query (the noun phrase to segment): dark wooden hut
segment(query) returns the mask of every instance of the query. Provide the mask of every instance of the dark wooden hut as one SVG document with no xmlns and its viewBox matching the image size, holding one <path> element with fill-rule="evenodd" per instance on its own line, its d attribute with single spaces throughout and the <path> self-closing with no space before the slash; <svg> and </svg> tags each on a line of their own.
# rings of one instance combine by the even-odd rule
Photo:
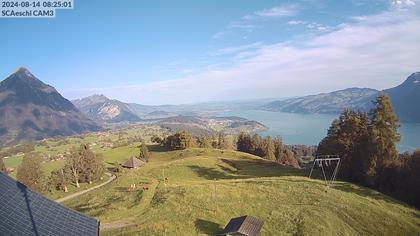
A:
<svg viewBox="0 0 420 236">
<path fill-rule="evenodd" d="M 264 222 L 257 218 L 250 216 L 242 216 L 235 218 L 231 219 L 220 235 L 233 236 L 259 236 Z"/>
</svg>

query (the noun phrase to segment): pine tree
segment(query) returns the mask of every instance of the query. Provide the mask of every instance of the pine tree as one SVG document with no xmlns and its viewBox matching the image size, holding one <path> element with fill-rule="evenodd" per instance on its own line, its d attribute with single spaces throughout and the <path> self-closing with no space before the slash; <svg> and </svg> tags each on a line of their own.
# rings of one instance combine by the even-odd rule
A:
<svg viewBox="0 0 420 236">
<path fill-rule="evenodd" d="M 251 141 L 252 146 L 251 149 L 251 153 L 255 155 L 260 157 L 264 157 L 266 155 L 264 145 L 263 139 L 257 134 L 254 134 L 252 137 L 252 143 Z"/>
<path fill-rule="evenodd" d="M 283 144 L 281 139 L 280 138 L 276 138 L 274 139 L 275 151 L 275 157 L 276 161 L 280 163 L 281 161 L 281 159 L 285 151 L 285 148 Z"/>
<path fill-rule="evenodd" d="M 22 162 L 17 171 L 17 180 L 36 192 L 41 192 L 44 190 L 45 184 L 45 180 L 43 171 L 41 166 L 41 162 L 42 162 L 41 158 L 35 155 L 30 154 L 26 154 L 23 159 Z"/>
<path fill-rule="evenodd" d="M 195 140 L 191 133 L 187 131 L 182 131 L 174 135 L 178 136 L 180 149 L 184 149 L 191 148 L 196 146 Z"/>
<path fill-rule="evenodd" d="M 251 138 L 249 134 L 243 132 L 239 134 L 237 141 L 237 150 L 242 152 L 251 153 L 252 153 L 252 143 Z"/>
<path fill-rule="evenodd" d="M 375 107 L 371 112 L 370 135 L 370 139 L 372 146 L 372 151 L 371 156 L 372 162 L 371 166 L 369 170 L 369 175 L 373 176 L 379 174 L 383 166 L 389 161 L 395 161 L 398 157 L 398 152 L 396 148 L 396 144 L 400 141 L 400 136 L 398 132 L 400 125 L 398 118 L 394 112 L 390 98 L 383 94 L 378 97 L 374 103 Z"/>
<path fill-rule="evenodd" d="M 235 150 L 236 148 L 236 141 L 234 136 L 232 135 L 228 135 L 223 137 L 223 142 L 221 148 L 222 149 L 231 150 Z"/>
<path fill-rule="evenodd" d="M 371 160 L 369 159 L 368 143 L 369 136 L 368 131 L 368 118 L 367 113 L 350 111 L 345 109 L 338 119 L 333 121 L 328 131 L 327 137 L 322 140 L 317 149 L 317 155 L 338 155 L 341 159 L 340 177 L 344 179 L 361 183 L 365 183 L 366 178 L 366 173 L 369 168 Z"/>
<path fill-rule="evenodd" d="M 273 139 L 272 140 L 271 136 L 267 136 L 265 140 L 265 158 L 269 160 L 274 160 L 276 159 L 275 154 L 275 147 Z"/>
<path fill-rule="evenodd" d="M 148 162 L 150 157 L 150 153 L 147 146 L 145 142 L 142 142 L 141 147 L 140 145 L 140 149 L 139 158 L 145 160 L 147 162 Z"/>
<path fill-rule="evenodd" d="M 200 142 L 200 147 L 203 148 L 210 148 L 212 147 L 212 143 L 210 139 L 207 135 L 205 135 L 201 137 Z"/>
<path fill-rule="evenodd" d="M 221 132 L 219 132 L 218 135 L 218 142 L 217 140 L 218 145 L 217 148 L 219 149 L 223 149 L 224 143 L 224 134 Z"/>
</svg>

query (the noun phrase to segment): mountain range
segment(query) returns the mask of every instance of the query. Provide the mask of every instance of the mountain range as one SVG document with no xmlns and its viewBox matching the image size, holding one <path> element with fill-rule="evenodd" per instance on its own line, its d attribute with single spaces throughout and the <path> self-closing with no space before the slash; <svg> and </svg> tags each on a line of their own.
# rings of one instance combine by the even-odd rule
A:
<svg viewBox="0 0 420 236">
<path fill-rule="evenodd" d="M 373 105 L 372 101 L 381 93 L 388 94 L 391 98 L 395 110 L 401 121 L 406 122 L 420 122 L 420 72 L 414 73 L 398 86 L 381 91 L 367 88 L 350 88 L 333 92 L 274 101 L 267 104 L 268 100 L 219 102 L 202 103 L 198 104 L 152 106 L 133 103 L 126 103 L 108 98 L 103 95 L 97 95 L 75 100 L 71 102 L 60 95 L 55 88 L 42 82 L 25 68 L 20 68 L 0 83 L 0 145 L 8 145 L 23 141 L 44 139 L 50 137 L 71 135 L 100 130 L 103 123 L 122 123 L 138 122 L 155 123 L 167 128 L 176 129 L 193 125 L 193 129 L 210 131 L 221 125 L 227 130 L 231 128 L 233 133 L 240 127 L 249 130 L 261 130 L 265 128 L 262 124 L 246 120 L 240 120 L 226 117 L 220 119 L 214 116 L 220 112 L 232 110 L 255 109 L 299 113 L 327 113 L 332 114 L 339 113 L 345 108 L 356 110 L 368 111 Z M 198 122 L 190 122 L 193 117 Z"/>
<path fill-rule="evenodd" d="M 55 88 L 42 82 L 38 79 L 25 68 L 20 68 L 15 72 L 0 83 L 0 145 L 12 144 L 27 140 L 37 140 L 49 137 L 65 135 L 71 135 L 89 131 L 95 131 L 101 128 L 96 123 L 86 117 L 68 100 L 59 94 Z"/>
<path fill-rule="evenodd" d="M 258 108 L 262 110 L 310 114 L 316 113 L 319 114 L 337 114 L 341 112 L 346 108 L 353 110 L 368 111 L 373 107 L 373 102 L 377 96 L 383 93 L 389 95 L 393 104 L 395 110 L 400 120 L 404 122 L 420 122 L 420 71 L 412 74 L 401 84 L 395 87 L 381 91 L 367 88 L 350 88 L 332 92 L 287 99 L 283 100 L 273 101 Z"/>
</svg>

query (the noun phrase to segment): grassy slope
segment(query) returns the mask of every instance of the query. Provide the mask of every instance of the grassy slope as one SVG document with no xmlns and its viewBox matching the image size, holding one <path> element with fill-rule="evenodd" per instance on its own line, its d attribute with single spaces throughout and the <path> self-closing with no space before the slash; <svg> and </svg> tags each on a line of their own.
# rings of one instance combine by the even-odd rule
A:
<svg viewBox="0 0 420 236">
<path fill-rule="evenodd" d="M 165 152 L 155 147 L 150 161 L 145 167 L 134 170 L 124 170 L 118 179 L 109 186 L 99 189 L 66 203 L 69 207 L 98 218 L 105 225 L 110 222 L 118 222 L 127 226 L 102 233 L 106 235 L 131 235 L 135 234 L 148 235 L 214 235 L 221 231 L 230 218 L 248 214 L 261 218 L 265 223 L 262 231 L 262 235 L 288 235 L 292 234 L 327 235 L 417 235 L 420 231 L 420 212 L 372 190 L 339 181 L 334 188 L 327 189 L 322 181 L 305 178 L 306 173 L 286 167 L 273 165 L 253 156 L 237 152 L 197 149 L 169 152 Z M 105 161 L 122 163 L 136 149 L 123 148 L 104 154 Z M 139 186 L 148 185 L 153 187 L 152 180 L 159 180 L 158 187 L 143 191 L 140 187 L 135 191 L 128 191 L 128 185 L 135 183 Z M 163 173 L 169 179 L 166 188 L 162 181 Z M 221 160 L 228 159 L 228 163 Z"/>
</svg>

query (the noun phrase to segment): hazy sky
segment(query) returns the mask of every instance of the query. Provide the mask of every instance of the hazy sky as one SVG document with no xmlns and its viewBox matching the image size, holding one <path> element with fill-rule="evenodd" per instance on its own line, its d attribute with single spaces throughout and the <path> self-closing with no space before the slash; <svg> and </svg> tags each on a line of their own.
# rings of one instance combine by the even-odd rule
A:
<svg viewBox="0 0 420 236">
<path fill-rule="evenodd" d="M 148 104 L 171 104 L 221 100 L 297 96 L 329 91 L 351 87 L 367 87 L 382 89 L 397 85 L 413 72 L 420 71 L 420 0 L 330 0 L 274 1 L 220 0 L 194 1 L 75 0 L 75 10 L 59 10 L 53 19 L 0 19 L 0 78 L 5 78 L 20 66 L 25 66 L 40 79 L 58 89 L 65 97 L 72 99 L 99 93 L 124 101 Z"/>
</svg>

